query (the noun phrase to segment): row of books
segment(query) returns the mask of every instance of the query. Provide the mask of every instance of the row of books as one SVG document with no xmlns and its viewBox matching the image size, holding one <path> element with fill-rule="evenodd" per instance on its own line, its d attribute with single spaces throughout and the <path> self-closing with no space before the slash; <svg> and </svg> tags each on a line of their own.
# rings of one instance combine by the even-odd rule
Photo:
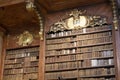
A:
<svg viewBox="0 0 120 80">
<path fill-rule="evenodd" d="M 24 74 L 23 76 L 23 80 L 37 80 L 38 78 L 38 73 L 31 73 L 29 74 Z"/>
<path fill-rule="evenodd" d="M 72 61 L 76 60 L 76 55 L 65 55 L 63 56 L 56 56 L 50 57 L 46 57 L 46 61 L 45 59 L 46 63 L 55 62 L 70 61 Z"/>
<path fill-rule="evenodd" d="M 90 52 L 99 51 L 106 50 L 113 49 L 113 45 L 111 44 L 105 44 L 103 45 L 91 46 L 89 47 L 77 48 L 77 52 L 83 53 L 86 52 Z"/>
<path fill-rule="evenodd" d="M 68 42 L 77 41 L 77 37 L 75 36 L 71 36 L 73 37 L 66 37 L 55 39 L 51 39 L 46 41 L 46 44 L 49 44 L 60 43 Z"/>
<path fill-rule="evenodd" d="M 46 45 L 46 50 L 50 50 L 57 49 L 66 48 L 77 47 L 77 42 L 73 42 L 69 43 L 64 43 L 51 45 Z"/>
<path fill-rule="evenodd" d="M 105 25 L 103 26 L 96 27 L 90 28 L 86 28 L 75 30 L 67 31 L 63 31 L 54 33 L 50 33 L 45 36 L 48 38 L 59 37 L 64 36 L 68 36 L 74 34 L 75 35 L 76 34 L 85 33 L 96 32 L 104 30 L 110 30 L 111 29 L 111 25 Z"/>
<path fill-rule="evenodd" d="M 4 68 L 6 69 L 15 68 L 19 68 L 23 67 L 23 64 L 19 63 L 20 64 L 13 64 L 5 65 Z"/>
<path fill-rule="evenodd" d="M 36 61 L 40 58 L 37 56 L 33 56 L 29 57 L 25 57 L 24 60 L 25 62 L 32 61 Z"/>
<path fill-rule="evenodd" d="M 34 62 L 26 62 L 24 63 L 24 67 L 31 67 L 38 66 L 38 62 L 36 61 Z"/>
<path fill-rule="evenodd" d="M 38 67 L 33 67 L 31 68 L 24 68 L 12 69 L 4 70 L 4 74 L 6 75 L 7 73 L 7 75 L 11 74 L 15 74 L 26 73 L 38 72 Z"/>
<path fill-rule="evenodd" d="M 12 64 L 19 63 L 23 63 L 24 62 L 24 58 L 19 58 L 17 59 L 5 60 L 5 64 Z"/>
<path fill-rule="evenodd" d="M 38 67 L 39 51 L 39 47 L 32 47 L 30 48 L 26 48 L 16 49 L 8 50 L 6 51 L 6 55 L 4 65 L 4 70 L 3 75 L 4 73 L 3 80 L 28 80 L 32 79 L 37 80 L 38 72 Z"/>
<path fill-rule="evenodd" d="M 27 73 L 38 72 L 38 67 L 30 67 L 32 68 L 28 67 L 30 68 L 24 68 L 24 73 Z"/>
<path fill-rule="evenodd" d="M 65 37 L 58 39 L 60 38 L 56 39 L 51 39 L 46 41 L 46 44 L 50 44 L 59 43 L 70 42 L 80 40 L 91 39 L 95 38 L 99 38 L 102 37 L 100 38 L 107 36 L 111 36 L 113 34 L 109 31 L 107 32 L 95 33 L 91 34 L 79 35 L 74 36 L 70 37 Z"/>
<path fill-rule="evenodd" d="M 58 55 L 71 54 L 75 53 L 79 53 L 92 52 L 90 53 L 100 51 L 102 52 L 102 50 L 104 54 L 108 54 L 110 50 L 113 49 L 113 45 L 111 44 L 105 44 L 107 45 L 102 45 L 96 46 L 86 47 L 74 49 L 75 48 L 71 49 L 66 49 L 58 50 L 54 50 L 46 51 L 46 56 Z M 112 52 L 113 51 L 110 52 L 111 54 Z"/>
<path fill-rule="evenodd" d="M 18 69 L 20 68 L 16 69 L 12 69 L 4 70 L 4 74 L 6 75 L 13 74 L 19 74 L 24 72 L 23 68 Z"/>
<path fill-rule="evenodd" d="M 94 60 L 84 60 L 76 62 L 77 61 L 73 62 L 68 62 L 60 63 L 46 64 L 45 67 L 46 71 L 50 71 L 59 70 L 72 69 L 76 69 L 80 68 L 81 70 L 81 68 L 94 67 L 108 66 L 110 66 L 114 65 L 113 59 L 103 59 L 97 60 L 98 59 Z"/>
<path fill-rule="evenodd" d="M 38 62 L 37 61 L 35 62 L 28 62 L 15 64 L 9 64 L 4 66 L 5 69 L 9 69 L 22 68 L 27 67 L 38 66 Z"/>
<path fill-rule="evenodd" d="M 13 75 L 5 75 L 3 76 L 3 80 L 23 80 L 23 74 L 17 74 Z"/>
<path fill-rule="evenodd" d="M 63 63 L 60 63 L 48 64 L 45 65 L 45 71 L 48 71 L 59 70 L 72 69 L 77 69 L 78 65 L 77 67 L 77 62 L 67 62 Z"/>
<path fill-rule="evenodd" d="M 111 36 L 112 34 L 112 32 L 108 31 L 110 32 L 104 32 L 91 34 L 79 35 L 77 36 L 77 40 L 83 40 L 88 39 L 98 38 L 102 37 L 100 38 L 107 36 Z"/>
<path fill-rule="evenodd" d="M 54 50 L 46 51 L 46 56 L 58 55 L 71 54 L 76 53 L 76 49 L 72 48 L 74 49 L 68 49 L 58 50 Z"/>
<path fill-rule="evenodd" d="M 102 43 L 111 42 L 112 41 L 112 37 L 110 36 L 106 36 L 108 37 L 97 38 L 93 39 L 81 40 L 77 42 L 77 43 L 78 48 L 79 46 L 83 46 L 94 45 Z"/>
<path fill-rule="evenodd" d="M 3 80 L 27 80 L 34 79 L 35 80 L 36 79 L 37 80 L 38 76 L 38 74 L 36 73 L 32 73 L 28 74 L 21 74 L 9 75 L 5 75 L 3 78 Z"/>
<path fill-rule="evenodd" d="M 80 34 L 85 33 L 85 34 L 89 33 L 93 33 L 96 32 L 94 33 L 101 31 L 111 30 L 112 26 L 110 25 L 101 25 L 103 26 L 91 27 L 93 28 L 89 27 L 91 28 L 86 28 L 75 30 L 72 31 L 72 34 Z"/>
<path fill-rule="evenodd" d="M 108 43 L 112 42 L 112 37 L 111 36 L 107 36 L 107 37 L 98 38 L 92 39 L 82 40 L 75 42 L 66 43 L 54 44 L 50 45 L 46 45 L 46 50 L 50 50 L 59 49 L 65 48 L 78 47 L 84 46 L 95 45 L 103 43 L 107 43 L 110 42 Z"/>
<path fill-rule="evenodd" d="M 64 31 L 54 33 L 50 33 L 46 35 L 47 39 L 46 40 L 46 52 L 45 63 L 46 61 L 45 68 L 45 80 L 57 80 L 60 78 L 64 80 L 68 78 L 81 78 L 77 80 L 115 80 L 114 76 L 110 76 L 115 74 L 114 61 L 113 57 L 114 52 L 113 54 L 112 33 L 112 29 L 111 25 L 104 25 L 96 27 L 74 30 Z"/>
<path fill-rule="evenodd" d="M 98 51 L 85 53 L 81 54 L 77 54 L 76 57 L 77 61 L 78 60 L 90 59 L 95 58 L 101 58 L 105 57 L 103 58 L 107 57 L 105 58 L 112 57 L 113 57 L 113 51 L 111 50 L 106 50 L 104 51 Z"/>
<path fill-rule="evenodd" d="M 111 74 L 115 75 L 115 68 L 98 68 L 96 69 L 87 69 L 81 70 L 79 71 L 79 75 L 80 77 L 85 76 L 97 76 L 100 75 L 98 76 L 102 75 L 106 75 Z"/>
<path fill-rule="evenodd" d="M 113 78 L 109 77 L 111 78 L 81 78 L 78 80 L 115 80 L 117 79 Z"/>
<path fill-rule="evenodd" d="M 105 51 L 101 51 L 91 52 L 80 54 L 76 53 L 78 54 L 66 55 L 59 56 L 55 55 L 57 56 L 46 57 L 46 61 L 45 59 L 46 63 L 49 63 L 54 62 L 52 63 L 57 62 L 70 61 L 79 60 L 92 59 L 97 59 L 109 58 L 113 58 L 113 51 L 111 50 L 107 50 Z M 100 61 L 101 61 L 102 60 L 100 60 Z M 99 61 L 99 60 L 98 60 L 98 61 Z"/>
<path fill-rule="evenodd" d="M 8 50 L 7 51 L 7 55 L 12 54 L 17 54 L 26 53 L 39 51 L 39 47 L 34 47 L 32 48 L 28 48 L 20 49 Z"/>
<path fill-rule="evenodd" d="M 24 63 L 25 61 L 25 59 L 23 58 L 19 58 L 15 59 L 5 60 L 5 64 L 11 64 L 20 63 Z M 29 56 L 28 61 L 38 61 L 38 57 L 36 56 L 32 56 L 34 57 L 30 57 Z"/>
<path fill-rule="evenodd" d="M 45 80 L 55 79 L 59 80 L 57 79 L 62 78 L 64 80 L 66 78 L 77 78 L 78 72 L 76 71 L 65 71 L 61 72 L 57 72 L 49 73 L 45 73 Z"/>
<path fill-rule="evenodd" d="M 6 59 L 12 59 L 16 58 L 29 57 L 34 56 L 38 56 L 39 53 L 37 52 L 31 52 L 33 53 L 28 52 L 30 53 L 26 53 L 14 54 L 10 54 L 6 55 Z"/>
<path fill-rule="evenodd" d="M 84 60 L 79 61 L 79 65 L 78 63 L 79 67 L 89 67 L 102 66 L 114 65 L 114 60 L 112 59 L 95 59 L 91 60 L 88 59 Z"/>
</svg>

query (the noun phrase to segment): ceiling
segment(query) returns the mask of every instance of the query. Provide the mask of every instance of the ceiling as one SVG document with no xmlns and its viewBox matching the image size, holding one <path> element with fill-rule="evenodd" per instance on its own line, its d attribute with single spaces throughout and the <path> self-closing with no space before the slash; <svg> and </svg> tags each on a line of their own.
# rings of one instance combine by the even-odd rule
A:
<svg viewBox="0 0 120 80">
<path fill-rule="evenodd" d="M 18 33 L 23 32 L 23 28 L 25 30 L 31 30 L 31 31 L 35 29 L 39 30 L 39 26 L 37 17 L 35 13 L 31 12 L 29 12 L 27 11 L 25 6 L 26 6 L 25 0 L 0 0 L 0 27 L 4 28 L 9 34 L 14 34 Z M 102 3 L 107 1 L 109 0 L 34 0 L 35 4 L 40 11 L 43 16 L 45 16 L 50 13 L 53 13 L 59 11 L 73 8 L 82 6 L 91 5 L 99 3 Z"/>
<path fill-rule="evenodd" d="M 49 14 L 49 12 L 53 12 L 62 10 L 76 7 L 90 5 L 98 3 L 101 3 L 106 1 L 108 0 L 40 0 L 38 1 L 42 8 L 43 7 Z"/>
</svg>

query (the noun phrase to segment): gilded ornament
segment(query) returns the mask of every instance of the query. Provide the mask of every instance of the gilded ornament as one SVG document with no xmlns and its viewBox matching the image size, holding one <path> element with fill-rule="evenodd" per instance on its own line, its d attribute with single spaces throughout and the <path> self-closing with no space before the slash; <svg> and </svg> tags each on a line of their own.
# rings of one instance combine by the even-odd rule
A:
<svg viewBox="0 0 120 80">
<path fill-rule="evenodd" d="M 20 45 L 25 46 L 26 46 L 32 43 L 33 41 L 33 35 L 31 34 L 27 31 L 25 31 L 25 33 L 24 31 L 22 35 L 21 33 L 18 37 L 18 39 L 19 39 L 17 43 Z"/>
</svg>

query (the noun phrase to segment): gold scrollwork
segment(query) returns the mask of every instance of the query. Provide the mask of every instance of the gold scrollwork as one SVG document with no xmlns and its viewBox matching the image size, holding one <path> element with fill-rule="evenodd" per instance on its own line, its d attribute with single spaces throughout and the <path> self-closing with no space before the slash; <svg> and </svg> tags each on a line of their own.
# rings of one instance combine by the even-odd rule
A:
<svg viewBox="0 0 120 80">
<path fill-rule="evenodd" d="M 18 36 L 17 35 L 18 40 L 17 44 L 18 42 L 18 45 L 26 46 L 32 43 L 33 41 L 33 35 L 28 32 L 29 31 L 24 31 L 23 33 Z"/>
<path fill-rule="evenodd" d="M 55 23 L 51 26 L 50 31 L 56 32 L 57 31 L 62 31 L 66 29 L 70 30 L 71 29 L 77 29 L 84 28 L 89 26 L 93 27 L 97 25 L 102 25 L 107 23 L 107 21 L 105 17 L 98 16 L 94 16 L 82 15 L 87 11 L 83 11 L 75 9 L 73 11 L 72 10 L 70 14 L 67 15 L 69 15 L 68 18 L 61 20 Z"/>
</svg>

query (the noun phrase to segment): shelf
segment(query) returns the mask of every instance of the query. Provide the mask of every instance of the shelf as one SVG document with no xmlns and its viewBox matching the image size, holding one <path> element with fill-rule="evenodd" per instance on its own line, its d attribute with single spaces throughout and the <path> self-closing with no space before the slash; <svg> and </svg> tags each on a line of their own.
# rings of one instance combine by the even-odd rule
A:
<svg viewBox="0 0 120 80">
<path fill-rule="evenodd" d="M 35 73 L 39 73 L 37 72 L 23 72 L 25 73 L 20 73 L 8 74 L 3 74 L 6 75 L 12 75 L 23 74 L 28 74 Z"/>
<path fill-rule="evenodd" d="M 44 57 L 49 57 L 60 56 L 72 55 L 78 55 L 75 53 L 68 53 L 70 54 L 65 54 L 53 55 L 46 56 Z"/>
<path fill-rule="evenodd" d="M 58 42 L 46 44 L 47 45 L 59 44 L 66 43 L 76 42 L 86 40 L 96 39 L 108 37 L 113 37 L 111 36 L 104 36 L 102 37 L 92 38 L 80 39 L 75 38 L 77 39 L 75 40 L 67 41 L 59 42 L 58 40 Z"/>
<path fill-rule="evenodd" d="M 99 33 L 108 31 L 112 31 L 112 29 L 105 29 L 101 30 L 95 30 L 90 32 L 82 33 L 77 33 L 74 35 L 81 35 L 88 34 Z"/>
<path fill-rule="evenodd" d="M 88 58 L 80 59 L 76 59 L 76 61 L 87 60 L 91 59 L 90 60 L 98 59 L 96 60 L 101 59 L 110 59 L 115 57 L 112 56 L 108 56 L 104 57 L 96 57 Z"/>
<path fill-rule="evenodd" d="M 112 44 L 114 42 L 104 42 L 102 43 L 93 44 L 87 45 L 77 46 L 77 48 L 88 47 L 92 46 L 96 46 L 108 44 Z"/>
<path fill-rule="evenodd" d="M 47 43 L 46 45 L 50 45 L 57 44 L 68 43 L 80 41 L 85 40 L 96 39 L 108 37 L 113 37 L 111 36 L 103 36 L 101 37 L 91 38 L 81 39 L 77 39 L 77 38 L 76 36 L 76 40 L 64 41 L 62 41 L 64 42 L 58 41 L 54 43 L 55 42 L 51 43 Z"/>
<path fill-rule="evenodd" d="M 16 69 L 24 68 L 22 67 L 17 67 L 15 68 L 4 68 L 4 70 Z"/>
<path fill-rule="evenodd" d="M 25 72 L 22 74 L 29 74 L 34 73 L 38 73 L 38 71 L 36 72 Z"/>
<path fill-rule="evenodd" d="M 104 49 L 100 50 L 92 51 L 80 52 L 76 52 L 76 54 L 80 54 L 89 53 L 102 51 L 113 50 L 113 48 L 109 48 L 111 49 Z"/>
<path fill-rule="evenodd" d="M 30 66 L 24 66 L 24 68 L 27 68 L 38 67 L 38 65 L 34 65 Z"/>
<path fill-rule="evenodd" d="M 48 40 L 53 39 L 57 39 L 61 38 L 70 37 L 74 36 L 79 35 L 89 34 L 102 32 L 110 31 L 113 30 L 109 28 L 112 28 L 109 26 L 108 25 L 109 29 L 97 30 L 92 31 L 84 33 L 83 32 L 81 33 L 71 33 L 71 35 L 63 36 L 53 37 L 45 38 Z"/>
<path fill-rule="evenodd" d="M 44 71 L 48 73 L 49 72 L 57 72 L 66 71 L 70 71 L 77 70 L 77 68 L 71 68 L 67 69 L 62 69 L 52 70 Z"/>
<path fill-rule="evenodd" d="M 102 78 L 107 79 L 105 78 L 111 77 L 111 76 L 115 78 L 115 74 L 112 73 L 113 72 L 115 72 L 115 66 L 113 62 L 114 60 L 113 44 L 113 40 L 112 37 L 113 37 L 112 33 L 112 29 L 111 25 L 107 25 L 109 26 L 98 27 L 86 28 L 78 30 L 73 30 L 72 32 L 71 30 L 70 35 L 64 36 L 59 36 L 55 37 L 55 36 L 59 34 L 54 34 L 46 35 L 50 38 L 46 38 L 46 51 L 45 58 L 46 62 L 45 65 L 46 69 L 45 71 L 46 75 L 45 78 L 46 76 L 49 80 L 49 76 L 58 77 L 56 76 L 60 75 L 66 78 L 68 77 L 72 77 L 74 75 L 81 79 L 83 78 L 89 78 L 93 79 Z M 111 72 L 111 74 L 104 74 L 106 73 L 110 73 L 107 71 L 111 71 Z M 86 76 L 84 74 L 88 74 L 88 76 Z M 100 73 L 105 73 L 103 74 L 98 74 Z M 84 76 L 80 76 L 80 74 L 82 75 L 84 75 Z M 78 71 L 83 71 L 83 73 L 81 72 Z M 50 37 L 50 36 L 54 36 L 54 37 Z M 91 75 L 89 74 L 87 73 L 91 73 Z M 100 71 L 103 70 L 104 72 Z M 70 33 L 68 32 L 65 33 Z M 98 75 L 93 75 L 96 74 Z M 86 80 L 88 79 L 84 79 Z M 75 53 L 72 53 L 73 52 Z M 91 72 L 92 71 L 94 72 Z"/>
<path fill-rule="evenodd" d="M 70 35 L 64 36 L 54 37 L 46 38 L 46 40 L 56 39 L 63 38 L 76 36 L 76 34 L 72 34 Z"/>
<path fill-rule="evenodd" d="M 92 78 L 105 77 L 114 77 L 116 75 L 114 74 L 107 74 L 103 75 L 94 75 L 84 76 L 80 76 L 80 78 Z"/>
<path fill-rule="evenodd" d="M 18 73 L 14 74 L 3 74 L 6 75 L 15 75 L 24 74 L 22 73 Z"/>
<path fill-rule="evenodd" d="M 71 47 L 61 48 L 55 49 L 45 50 L 47 51 L 58 50 L 69 49 L 76 49 L 78 47 L 74 46 L 76 47 Z"/>
<path fill-rule="evenodd" d="M 32 76 L 28 76 L 28 74 L 33 75 L 34 73 L 34 76 L 38 76 L 38 70 L 39 54 L 39 47 L 33 47 L 35 48 L 31 47 L 33 48 L 29 47 L 30 48 L 23 47 L 25 48 L 16 49 L 12 49 L 8 51 L 6 51 L 6 55 L 4 65 L 4 70 L 3 75 L 4 73 L 3 79 L 7 79 L 5 78 L 9 79 L 9 78 L 13 79 L 11 78 L 16 79 L 20 79 L 18 78 L 22 79 L 21 76 L 25 77 L 26 75 L 28 79 L 29 78 Z"/>
<path fill-rule="evenodd" d="M 85 67 L 81 67 L 77 68 L 80 70 L 84 69 L 88 69 L 99 68 L 108 68 L 106 67 L 110 68 L 108 67 L 114 67 L 114 65 L 102 65 L 100 66 L 93 66 Z"/>
<path fill-rule="evenodd" d="M 113 37 L 111 36 L 102 36 L 102 37 L 90 38 L 82 39 L 78 39 L 75 41 L 81 41 L 86 40 L 90 40 L 93 39 L 91 40 L 102 38 L 109 37 Z"/>
<path fill-rule="evenodd" d="M 18 57 L 10 58 L 6 58 L 6 60 L 11 60 L 20 59 L 25 58 L 25 56 L 23 57 Z"/>
<path fill-rule="evenodd" d="M 72 55 L 82 54 L 95 52 L 102 51 L 113 50 L 113 48 L 109 49 L 106 49 L 93 51 L 80 52 L 71 53 L 67 54 L 63 54 L 53 55 L 48 55 L 44 57 L 50 57 L 59 56 Z"/>
<path fill-rule="evenodd" d="M 5 63 L 5 65 L 9 65 L 18 64 L 22 64 L 22 62 L 18 62 L 16 63 Z"/>
<path fill-rule="evenodd" d="M 39 62 L 39 60 L 35 60 L 33 61 L 29 61 L 32 62 Z"/>
<path fill-rule="evenodd" d="M 38 55 L 34 56 L 30 56 L 18 57 L 10 58 L 6 58 L 6 60 L 12 60 L 25 58 L 37 57 Z"/>
<path fill-rule="evenodd" d="M 77 60 L 70 60 L 66 61 L 60 61 L 50 62 L 44 63 L 47 64 L 51 64 L 60 63 L 71 62 L 75 62 Z"/>
<path fill-rule="evenodd" d="M 7 55 L 12 55 L 23 54 L 30 53 L 30 54 L 34 53 L 38 53 L 39 55 L 39 51 L 32 51 L 26 52 L 28 51 L 24 51 L 21 53 L 7 53 Z"/>
<path fill-rule="evenodd" d="M 114 42 L 110 41 L 112 42 L 106 42 L 93 44 L 87 45 L 76 46 L 70 47 L 60 48 L 45 50 L 47 51 L 58 50 L 69 49 L 73 49 L 85 47 L 96 46 L 108 44 L 112 44 Z"/>
<path fill-rule="evenodd" d="M 56 44 L 66 43 L 77 42 L 77 40 L 69 40 L 71 41 L 67 41 L 59 42 L 60 41 L 53 43 L 47 43 L 47 45 L 51 45 Z"/>
</svg>

